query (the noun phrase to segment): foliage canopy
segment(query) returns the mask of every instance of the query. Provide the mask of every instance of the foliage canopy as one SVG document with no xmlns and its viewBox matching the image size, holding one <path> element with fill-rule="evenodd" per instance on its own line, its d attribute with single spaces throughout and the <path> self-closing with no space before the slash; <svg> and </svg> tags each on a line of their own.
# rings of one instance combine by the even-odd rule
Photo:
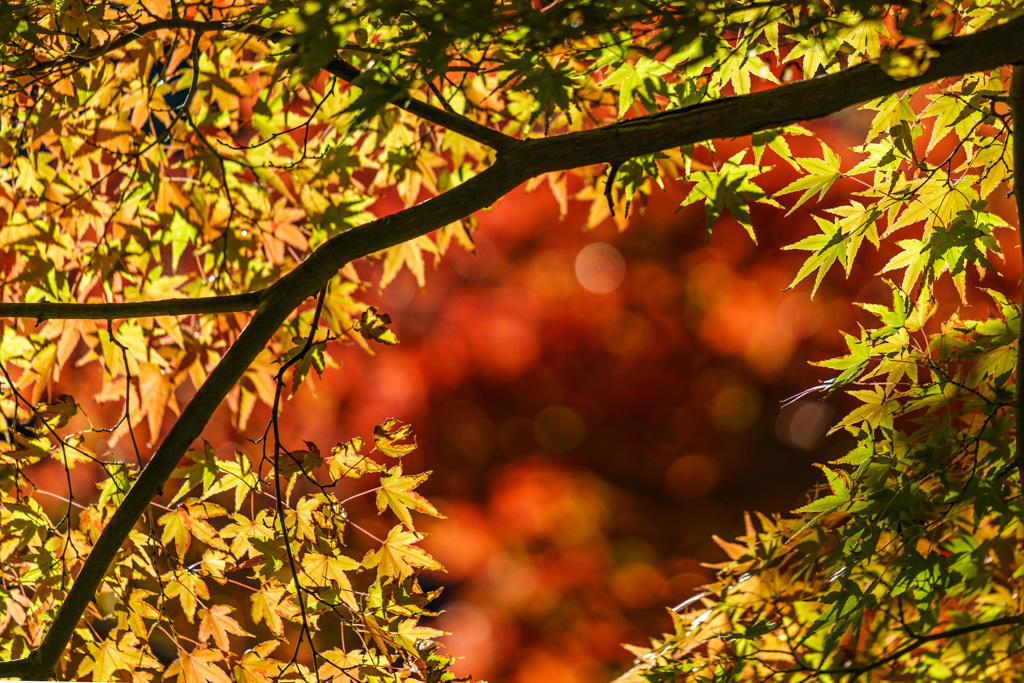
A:
<svg viewBox="0 0 1024 683">
<path fill-rule="evenodd" d="M 756 517 L 704 594 L 674 610 L 676 631 L 641 653 L 630 677 L 665 680 L 1013 679 L 1021 661 L 1021 465 L 1016 456 L 1020 307 L 1008 292 L 989 291 L 990 316 L 962 321 L 936 286 L 948 277 L 961 301 L 978 297 L 975 273 L 1006 271 L 1005 219 L 989 207 L 1022 162 L 1012 134 L 1024 59 L 1024 19 L 1013 2 L 707 2 L 402 0 L 230 3 L 169 0 L 2 2 L 0 6 L 0 234 L 3 277 L 0 408 L 12 428 L 0 456 L 0 677 L 262 682 L 272 680 L 449 680 L 449 659 L 435 654 L 419 572 L 440 567 L 418 544 L 417 516 L 442 514 L 415 491 L 428 474 L 404 472 L 402 458 L 416 446 L 408 426 L 394 420 L 331 447 L 282 443 L 277 424 L 288 397 L 331 363 L 335 344 L 395 344 L 387 316 L 361 302 L 355 258 L 381 258 L 383 289 L 405 268 L 423 285 L 426 266 L 456 242 L 472 249 L 473 215 L 523 183 L 547 182 L 566 203 L 569 171 L 586 181 L 571 198 L 591 203 L 590 221 L 626 224 L 629 206 L 670 176 L 693 184 L 682 204 L 703 204 L 709 233 L 728 213 L 755 236 L 750 203 L 791 209 L 822 198 L 841 175 L 863 180 L 860 197 L 815 216 L 818 232 L 791 245 L 808 256 L 792 282 L 813 292 L 837 263 L 848 273 L 866 244 L 895 253 L 880 275 L 891 279 L 892 306 L 867 305 L 878 323 L 847 336 L 849 354 L 822 363 L 836 373 L 822 391 L 849 390 L 862 404 L 840 422 L 857 444 L 841 461 L 821 466 L 828 485 L 792 516 Z M 823 143 L 820 155 L 794 159 L 788 141 L 808 133 L 800 122 L 866 102 L 875 115 L 852 168 Z M 126 462 L 104 449 L 75 398 L 54 391 L 69 364 L 97 366 L 105 381 L 95 400 L 114 404 L 122 417 L 108 437 L 130 445 Z M 259 439 L 259 454 L 220 453 L 196 439 L 221 403 Z M 346 510 L 363 493 L 394 520 L 389 533 L 360 555 L 349 538 L 363 529 Z M 66 513 L 54 520 L 41 508 L 32 476 L 51 461 L 67 473 Z M 768 197 L 756 177 L 778 163 L 791 164 L 799 179 Z M 713 140 L 750 135 L 750 148 L 727 159 L 716 156 Z M 251 593 L 249 610 L 223 604 L 226 589 Z M 262 429 L 248 423 L 258 403 L 271 408 Z M 157 657 L 158 640 L 174 660 L 166 670 Z M 389 213 L 385 195 L 406 208 Z M 160 444 L 144 458 L 144 440 Z"/>
</svg>

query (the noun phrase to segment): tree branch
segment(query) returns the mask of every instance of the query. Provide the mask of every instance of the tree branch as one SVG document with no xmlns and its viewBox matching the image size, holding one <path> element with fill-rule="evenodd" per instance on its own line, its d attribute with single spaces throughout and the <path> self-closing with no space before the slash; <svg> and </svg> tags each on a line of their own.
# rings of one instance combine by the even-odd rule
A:
<svg viewBox="0 0 1024 683">
<path fill-rule="evenodd" d="M 497 151 L 502 151 L 521 141 L 487 126 L 478 123 L 466 117 L 432 105 L 409 95 L 403 99 L 395 99 L 392 104 L 422 119 L 485 145 Z M 289 34 L 256 26 L 248 26 L 238 29 L 240 32 L 287 45 L 294 52 L 298 52 L 297 47 Z M 361 75 L 361 71 L 344 60 L 335 57 L 323 69 L 350 84 Z"/>
<path fill-rule="evenodd" d="M 131 28 L 125 33 L 107 43 L 81 53 L 74 53 L 57 59 L 39 62 L 28 67 L 14 69 L 14 73 L 25 73 L 38 75 L 67 66 L 84 64 L 104 56 L 112 51 L 126 46 L 136 41 L 142 36 L 159 30 L 176 29 L 185 29 L 201 33 L 230 30 L 234 28 L 234 24 L 222 21 L 205 21 L 176 18 L 168 18 L 137 25 Z"/>
<path fill-rule="evenodd" d="M 1024 63 L 1024 15 L 994 28 L 931 44 L 941 55 L 931 60 L 928 68 L 922 75 L 896 81 L 875 64 L 862 64 L 839 73 L 790 84 L 751 94 L 714 100 L 684 108 L 626 120 L 597 129 L 526 141 L 522 155 L 528 159 L 531 173 L 537 174 L 597 164 L 622 162 L 630 158 L 713 139 L 745 136 L 758 131 L 827 116 L 852 106 L 931 82 L 972 72 L 985 71 L 1009 64 Z"/>
<path fill-rule="evenodd" d="M 801 670 L 817 674 L 840 675 L 854 675 L 869 672 L 892 662 L 920 647 L 926 643 L 949 638 L 953 638 L 979 631 L 1004 626 L 1011 626 L 1020 627 L 1024 621 L 1024 615 L 1015 615 L 925 635 L 918 635 L 913 637 L 910 642 L 887 655 L 864 665 L 849 668 L 823 669 L 806 668 Z"/>
<path fill-rule="evenodd" d="M 221 296 L 112 303 L 69 303 L 61 302 L 15 303 L 0 302 L 0 318 L 35 318 L 40 322 L 53 319 L 95 320 L 106 320 L 136 318 L 155 316 L 180 316 L 202 314 L 218 314 L 248 311 L 257 309 L 266 289 L 246 293 Z"/>
<path fill-rule="evenodd" d="M 452 190 L 413 207 L 334 236 L 259 297 L 259 305 L 251 321 L 187 405 L 106 526 L 79 573 L 38 648 L 25 659 L 0 662 L 0 678 L 45 679 L 52 674 L 90 600 L 130 532 L 194 440 L 198 438 L 217 407 L 280 326 L 305 299 L 317 293 L 348 262 L 433 231 L 494 203 L 521 183 L 543 173 L 599 163 L 612 163 L 636 156 L 714 138 L 733 137 L 834 113 L 855 104 L 935 80 L 1024 61 L 1024 16 L 996 28 L 936 45 L 941 54 L 923 76 L 896 82 L 875 66 L 863 65 L 837 74 L 740 97 L 728 98 L 670 112 L 616 123 L 604 128 L 519 143 L 501 149 L 493 166 Z"/>
<path fill-rule="evenodd" d="M 285 320 L 304 300 L 320 291 L 345 263 L 389 246 L 389 241 L 376 239 L 375 235 L 425 234 L 492 204 L 522 181 L 522 172 L 499 162 L 481 174 L 445 194 L 332 239 L 330 250 L 319 249 L 295 269 L 264 292 L 261 302 L 252 319 L 184 409 L 103 530 L 39 646 L 27 658 L 0 663 L 0 677 L 41 680 L 49 678 L 62 655 L 80 619 L 125 540 L 154 497 L 158 494 L 187 450 L 199 436 L 220 403 Z"/>
</svg>

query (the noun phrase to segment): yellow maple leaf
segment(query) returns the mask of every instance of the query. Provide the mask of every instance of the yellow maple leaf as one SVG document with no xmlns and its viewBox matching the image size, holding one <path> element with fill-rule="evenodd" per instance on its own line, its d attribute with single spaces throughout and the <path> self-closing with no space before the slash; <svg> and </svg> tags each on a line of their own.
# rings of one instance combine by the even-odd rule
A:
<svg viewBox="0 0 1024 683">
<path fill-rule="evenodd" d="M 211 608 L 200 610 L 200 623 L 198 637 L 200 641 L 205 643 L 212 636 L 220 650 L 230 651 L 230 645 L 228 634 L 243 636 L 249 636 L 253 635 L 245 631 L 233 617 L 229 616 L 234 608 L 227 605 L 215 605 Z"/>
<path fill-rule="evenodd" d="M 157 522 L 164 526 L 161 542 L 166 545 L 173 537 L 177 551 L 179 560 L 183 560 L 193 537 L 213 548 L 229 552 L 229 548 L 214 528 L 205 520 L 210 517 L 223 515 L 227 512 L 218 505 L 210 503 L 203 503 L 195 505 L 184 505 L 160 517 Z"/>
<path fill-rule="evenodd" d="M 333 556 L 327 556 L 312 552 L 304 556 L 302 562 L 302 569 L 306 576 L 311 579 L 316 586 L 323 586 L 330 582 L 339 587 L 341 599 L 354 610 L 358 610 L 358 605 L 355 599 L 355 595 L 346 572 L 358 569 L 362 566 L 353 559 L 343 555 Z"/>
<path fill-rule="evenodd" d="M 78 670 L 77 677 L 81 677 L 91 672 L 94 681 L 114 680 L 114 674 L 118 671 L 131 671 L 137 668 L 154 668 L 159 665 L 158 661 L 138 648 L 138 638 L 132 633 L 128 633 L 118 642 L 107 639 L 98 646 L 92 643 L 88 643 L 89 655 L 83 661 Z"/>
<path fill-rule="evenodd" d="M 226 672 L 215 663 L 223 660 L 224 655 L 220 652 L 208 649 L 204 646 L 199 646 L 190 652 L 179 650 L 179 658 L 172 663 L 165 673 L 165 678 L 177 673 L 177 683 L 232 683 Z"/>
<path fill-rule="evenodd" d="M 377 567 L 377 579 L 388 577 L 401 579 L 410 576 L 416 568 L 444 571 L 443 566 L 424 550 L 414 545 L 424 537 L 420 534 L 405 530 L 400 526 L 394 526 L 379 550 L 369 552 L 362 563 L 365 568 Z"/>
<path fill-rule="evenodd" d="M 244 653 L 233 670 L 235 680 L 239 683 L 266 683 L 279 675 L 284 665 L 268 656 L 280 645 L 277 641 L 266 641 Z"/>
<path fill-rule="evenodd" d="M 185 569 L 180 569 L 164 576 L 165 584 L 165 597 L 170 598 L 178 597 L 184 612 L 190 623 L 194 622 L 194 617 L 199 599 L 209 599 L 209 590 L 206 584 L 200 576 L 192 573 Z"/>
<path fill-rule="evenodd" d="M 344 477 L 357 478 L 369 473 L 382 471 L 382 466 L 367 455 L 360 453 L 364 441 L 357 437 L 349 441 L 333 447 L 330 455 L 324 457 L 324 461 L 328 466 L 332 478 L 337 479 Z"/>
<path fill-rule="evenodd" d="M 378 512 L 382 512 L 389 507 L 409 530 L 413 530 L 414 526 L 409 511 L 410 509 L 439 518 L 446 518 L 428 500 L 412 490 L 428 478 L 430 472 L 414 475 L 403 475 L 401 463 L 390 470 L 381 477 L 381 485 L 377 492 L 376 501 Z"/>
<path fill-rule="evenodd" d="M 264 621 L 271 633 L 277 636 L 283 636 L 284 628 L 280 607 L 285 590 L 283 586 L 275 584 L 266 584 L 251 598 L 251 615 L 254 622 L 258 623 Z"/>
<path fill-rule="evenodd" d="M 410 425 L 405 424 L 394 418 L 388 418 L 384 423 L 374 428 L 373 436 L 375 447 L 382 452 L 391 457 L 401 457 L 415 450 L 416 446 L 415 439 L 412 435 L 412 429 Z M 412 443 L 400 443 L 406 439 L 412 439 Z"/>
</svg>

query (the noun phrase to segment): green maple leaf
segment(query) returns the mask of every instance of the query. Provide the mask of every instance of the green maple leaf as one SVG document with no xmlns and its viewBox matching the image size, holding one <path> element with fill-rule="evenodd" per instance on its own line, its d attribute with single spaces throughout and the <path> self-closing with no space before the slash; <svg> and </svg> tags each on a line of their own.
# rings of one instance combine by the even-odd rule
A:
<svg viewBox="0 0 1024 683">
<path fill-rule="evenodd" d="M 207 490 L 203 498 L 209 497 L 219 493 L 233 490 L 235 495 L 235 512 L 239 510 L 247 495 L 259 489 L 259 480 L 257 474 L 252 469 L 252 464 L 246 455 L 240 452 L 236 452 L 236 462 L 224 461 L 218 461 L 218 467 L 221 474 Z"/>
<path fill-rule="evenodd" d="M 219 467 L 217 457 L 211 445 L 204 441 L 204 447 L 202 451 L 193 449 L 186 453 L 186 458 L 192 461 L 190 465 L 177 467 L 172 473 L 172 477 L 186 479 L 170 502 L 171 506 L 178 501 L 197 486 L 202 485 L 202 497 L 206 497 L 217 476 Z"/>
<path fill-rule="evenodd" d="M 803 190 L 802 194 L 785 215 L 789 215 L 818 192 L 818 201 L 822 200 L 835 181 L 842 177 L 840 167 L 842 158 L 821 142 L 822 158 L 800 158 L 795 160 L 798 166 L 805 171 L 805 175 L 795 180 L 784 188 L 775 193 L 775 197 Z"/>
<path fill-rule="evenodd" d="M 886 392 L 883 387 L 876 386 L 872 389 L 846 392 L 863 402 L 863 405 L 855 409 L 840 422 L 834 429 L 848 425 L 856 425 L 863 422 L 874 428 L 885 426 L 891 426 L 893 413 L 897 405 Z"/>
<path fill-rule="evenodd" d="M 769 198 L 763 190 L 753 182 L 753 178 L 771 169 L 751 164 L 741 164 L 742 158 L 747 154 L 745 149 L 726 161 L 719 170 L 697 171 L 682 179 L 696 183 L 682 203 L 684 207 L 702 200 L 705 206 L 706 228 L 708 240 L 714 226 L 727 211 L 737 219 L 756 244 L 756 240 L 747 202 L 753 201 L 766 204 L 782 209 L 780 204 Z"/>
<path fill-rule="evenodd" d="M 658 93 L 667 96 L 667 83 L 663 76 L 672 72 L 673 63 L 664 63 L 655 61 L 647 57 L 642 57 L 634 64 L 626 62 L 603 81 L 602 86 L 621 85 L 618 97 L 618 115 L 621 119 L 639 100 L 649 109 L 653 109 L 655 104 L 654 94 Z"/>
<path fill-rule="evenodd" d="M 845 267 L 849 236 L 843 234 L 838 220 L 832 221 L 814 215 L 815 220 L 822 232 L 821 234 L 812 235 L 784 248 L 786 250 L 800 250 L 812 252 L 787 288 L 788 291 L 811 274 L 817 272 L 811 294 L 812 299 L 825 276 L 837 259 Z"/>
</svg>

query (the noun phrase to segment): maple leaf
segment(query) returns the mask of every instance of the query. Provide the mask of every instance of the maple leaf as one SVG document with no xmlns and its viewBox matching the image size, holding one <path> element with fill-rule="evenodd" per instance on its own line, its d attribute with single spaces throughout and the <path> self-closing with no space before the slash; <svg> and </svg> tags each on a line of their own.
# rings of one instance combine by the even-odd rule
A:
<svg viewBox="0 0 1024 683">
<path fill-rule="evenodd" d="M 177 674 L 177 683 L 232 683 L 231 679 L 223 669 L 215 664 L 225 659 L 223 653 L 208 649 L 205 645 L 201 645 L 189 652 L 178 650 L 179 658 L 170 664 L 166 672 L 165 677 Z"/>
<path fill-rule="evenodd" d="M 43 404 L 37 407 L 37 414 L 53 429 L 59 429 L 67 425 L 73 417 L 79 413 L 81 409 L 73 397 L 66 394 L 60 394 L 52 404 Z"/>
<path fill-rule="evenodd" d="M 168 408 L 177 413 L 177 404 L 173 396 L 174 384 L 173 375 L 155 364 L 141 361 L 138 365 L 138 389 L 141 407 L 140 416 L 146 416 L 148 420 L 149 433 L 154 440 L 159 436 L 165 413 Z"/>
<path fill-rule="evenodd" d="M 312 552 L 303 556 L 302 565 L 303 572 L 311 579 L 316 586 L 325 586 L 329 582 L 334 583 L 338 588 L 341 599 L 354 610 L 358 609 L 354 591 L 346 572 L 360 569 L 362 565 L 353 559 L 343 555 L 327 556 Z"/>
<path fill-rule="evenodd" d="M 620 119 L 639 102 L 644 104 L 649 111 L 655 109 L 654 92 L 668 90 L 664 75 L 672 72 L 672 69 L 681 57 L 676 57 L 674 61 L 658 62 L 646 57 L 641 57 L 635 64 L 627 63 L 615 71 L 603 81 L 603 86 L 620 85 L 618 100 L 618 111 Z"/>
<path fill-rule="evenodd" d="M 684 207 L 702 200 L 705 206 L 706 232 L 708 239 L 714 226 L 727 210 L 745 228 L 752 241 L 756 242 L 748 202 L 753 201 L 781 208 L 780 204 L 768 197 L 762 189 L 753 182 L 753 178 L 767 171 L 771 168 L 740 163 L 747 152 L 745 150 L 738 153 L 724 163 L 719 170 L 697 171 L 684 178 L 696 184 L 680 205 Z"/>
<path fill-rule="evenodd" d="M 372 340 L 387 345 L 397 345 L 399 342 L 393 331 L 386 327 L 392 323 L 389 314 L 379 314 L 375 307 L 369 307 L 363 313 L 355 328 L 365 340 Z"/>
<path fill-rule="evenodd" d="M 790 215 L 800 206 L 818 193 L 818 201 L 822 200 L 835 181 L 843 176 L 840 169 L 841 157 L 819 140 L 822 152 L 822 158 L 797 158 L 796 162 L 806 173 L 782 189 L 776 192 L 774 196 L 777 197 L 802 190 L 803 194 L 799 198 L 790 208 L 786 215 Z"/>
<path fill-rule="evenodd" d="M 342 477 L 358 478 L 366 474 L 382 471 L 382 466 L 367 455 L 360 453 L 364 443 L 361 438 L 356 437 L 349 441 L 338 445 L 333 448 L 329 456 L 324 457 L 324 461 L 328 466 L 332 478 L 336 480 Z"/>
<path fill-rule="evenodd" d="M 239 683 L 265 683 L 278 677 L 283 667 L 281 663 L 268 657 L 280 644 L 276 641 L 266 641 L 246 651 L 240 658 L 238 663 L 233 670 L 235 680 Z"/>
<path fill-rule="evenodd" d="M 128 622 L 132 632 L 138 636 L 148 635 L 149 631 L 144 620 L 147 619 L 159 619 L 160 613 L 146 599 L 156 594 L 140 589 L 134 589 L 129 597 L 128 604 Z"/>
<path fill-rule="evenodd" d="M 321 679 L 332 680 L 338 678 L 347 682 L 354 678 L 349 674 L 366 663 L 361 650 L 356 649 L 346 651 L 336 648 L 319 653 L 325 661 L 318 671 Z"/>
<path fill-rule="evenodd" d="M 235 512 L 237 513 L 248 494 L 259 489 L 259 479 L 257 475 L 252 469 L 252 465 L 249 459 L 244 453 L 236 451 L 234 462 L 226 461 L 218 461 L 217 465 L 222 475 L 204 492 L 203 498 L 209 497 L 222 492 L 233 490 L 235 495 Z"/>
<path fill-rule="evenodd" d="M 104 681 L 114 680 L 114 674 L 118 671 L 132 671 L 137 668 L 156 668 L 160 665 L 157 660 L 140 649 L 137 636 L 133 633 L 127 633 L 117 642 L 109 638 L 98 645 L 92 643 L 88 643 L 89 655 L 82 661 L 77 673 L 77 678 L 92 673 L 93 680 Z"/>
<path fill-rule="evenodd" d="M 400 463 L 381 476 L 381 483 L 376 496 L 376 503 L 379 514 L 389 507 L 409 530 L 415 530 L 409 511 L 410 509 L 439 518 L 446 518 L 429 501 L 413 490 L 428 478 L 430 472 L 414 475 L 403 475 Z"/>
<path fill-rule="evenodd" d="M 273 635 L 281 637 L 284 633 L 284 627 L 280 609 L 280 605 L 285 593 L 285 588 L 276 582 L 264 584 L 251 599 L 251 616 L 255 623 L 264 622 Z"/>
<path fill-rule="evenodd" d="M 191 465 L 177 467 L 172 473 L 172 477 L 184 477 L 185 481 L 170 503 L 172 505 L 197 486 L 202 485 L 202 497 L 206 497 L 216 479 L 218 468 L 218 459 L 212 447 L 208 442 L 204 441 L 204 447 L 202 451 L 193 449 L 186 452 L 186 457 L 191 461 Z"/>
<path fill-rule="evenodd" d="M 214 605 L 211 609 L 200 609 L 200 623 L 198 637 L 200 641 L 206 643 L 212 635 L 218 647 L 224 651 L 230 651 L 230 646 L 228 634 L 243 636 L 253 636 L 241 627 L 236 620 L 228 615 L 235 609 L 227 605 Z"/>
<path fill-rule="evenodd" d="M 226 514 L 225 510 L 216 504 L 208 503 L 186 504 L 158 518 L 158 523 L 165 527 L 160 541 L 166 545 L 173 537 L 179 560 L 184 561 L 185 555 L 190 545 L 191 538 L 195 538 L 213 548 L 229 552 L 229 548 L 214 528 L 205 520 L 210 517 L 220 516 Z"/>
<path fill-rule="evenodd" d="M 259 515 L 255 520 L 236 513 L 233 517 L 234 522 L 225 526 L 219 534 L 224 538 L 233 538 L 231 546 L 231 552 L 236 558 L 240 558 L 247 554 L 251 559 L 256 557 L 260 554 L 252 545 L 250 541 L 254 539 L 266 540 L 274 537 L 274 532 L 267 524 L 267 514 Z"/>
<path fill-rule="evenodd" d="M 416 568 L 444 571 L 443 567 L 428 553 L 414 544 L 423 539 L 423 535 L 405 530 L 400 525 L 391 529 L 387 537 L 379 550 L 368 552 L 361 565 L 366 568 L 377 567 L 377 579 L 390 578 L 402 579 L 410 576 Z"/>
<path fill-rule="evenodd" d="M 206 584 L 200 576 L 185 569 L 180 569 L 164 576 L 165 584 L 164 595 L 168 598 L 178 598 L 190 623 L 194 621 L 198 599 L 210 599 L 209 590 Z"/>
<path fill-rule="evenodd" d="M 786 290 L 791 289 L 809 275 L 817 271 L 817 275 L 811 293 L 812 299 L 816 293 L 825 275 L 837 259 L 845 268 L 849 237 L 843 234 L 837 221 L 831 221 L 814 215 L 813 218 L 821 229 L 822 233 L 809 236 L 793 244 L 783 247 L 787 250 L 800 250 L 813 252 L 800 269 Z"/>
<path fill-rule="evenodd" d="M 394 635 L 399 644 L 410 651 L 416 651 L 416 644 L 421 641 L 436 638 L 441 636 L 448 635 L 448 632 L 424 626 L 419 625 L 417 619 L 404 619 L 394 631 Z"/>
<path fill-rule="evenodd" d="M 422 252 L 426 251 L 437 255 L 438 249 L 428 236 L 422 236 L 386 250 L 384 260 L 384 265 L 379 287 L 382 292 L 394 279 L 400 271 L 404 264 L 413 275 L 421 288 L 425 286 L 425 265 Z"/>
<path fill-rule="evenodd" d="M 848 394 L 862 401 L 864 405 L 855 409 L 830 431 L 834 431 L 846 425 L 855 425 L 861 422 L 866 422 L 872 427 L 891 425 L 896 404 L 883 387 L 876 386 L 872 389 L 849 391 Z"/>
<path fill-rule="evenodd" d="M 374 444 L 378 450 L 392 457 L 402 457 L 416 449 L 415 437 L 411 444 L 398 443 L 405 439 L 410 438 L 412 434 L 412 427 L 394 418 L 388 418 L 384 423 L 375 427 L 373 432 Z"/>
<path fill-rule="evenodd" d="M 287 527 L 296 531 L 297 535 L 315 542 L 317 535 L 317 528 L 323 524 L 325 516 L 317 511 L 323 501 L 320 496 L 306 496 L 296 502 L 295 509 L 286 511 L 285 516 Z"/>
</svg>

